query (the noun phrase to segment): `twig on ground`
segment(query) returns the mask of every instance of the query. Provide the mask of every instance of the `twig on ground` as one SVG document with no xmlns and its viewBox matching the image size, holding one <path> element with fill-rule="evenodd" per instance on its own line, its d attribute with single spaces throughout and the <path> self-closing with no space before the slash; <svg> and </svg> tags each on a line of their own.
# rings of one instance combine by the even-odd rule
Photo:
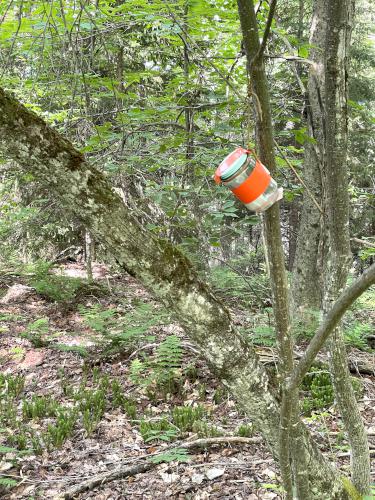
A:
<svg viewBox="0 0 375 500">
<path fill-rule="evenodd" d="M 54 500 L 65 500 L 72 499 L 78 494 L 114 480 L 136 475 L 147 471 L 156 466 L 156 462 L 144 461 L 134 465 L 121 466 L 114 471 L 100 474 L 93 477 L 74 486 L 62 493 L 54 497 Z M 261 437 L 249 437 L 251 438 L 233 436 L 222 437 L 202 439 L 198 439 L 194 441 L 181 443 L 165 449 L 157 453 L 151 454 L 146 458 L 162 455 L 171 450 L 178 448 L 190 449 L 207 447 L 215 445 L 229 444 L 257 444 L 263 441 Z"/>
</svg>

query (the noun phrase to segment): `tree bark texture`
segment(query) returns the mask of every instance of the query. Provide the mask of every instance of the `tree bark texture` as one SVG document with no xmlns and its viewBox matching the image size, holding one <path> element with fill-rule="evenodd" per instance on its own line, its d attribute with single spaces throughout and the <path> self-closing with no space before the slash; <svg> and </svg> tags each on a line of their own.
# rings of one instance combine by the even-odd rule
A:
<svg viewBox="0 0 375 500">
<path fill-rule="evenodd" d="M 0 150 L 4 156 L 17 162 L 23 170 L 32 174 L 39 183 L 48 186 L 50 193 L 57 198 L 67 211 L 75 215 L 91 232 L 96 241 L 100 242 L 127 272 L 136 277 L 161 301 L 172 309 L 190 337 L 194 341 L 213 372 L 228 389 L 259 430 L 277 460 L 279 447 L 279 406 L 272 392 L 268 378 L 252 347 L 245 343 L 232 324 L 227 310 L 204 283 L 200 281 L 187 258 L 167 241 L 159 239 L 139 224 L 136 218 L 130 214 L 120 197 L 116 195 L 103 174 L 86 162 L 82 154 L 34 113 L 23 106 L 15 99 L 0 89 L 0 108 L 2 124 L 0 128 Z M 307 430 L 303 427 L 301 433 L 305 454 L 309 459 L 309 483 L 312 490 L 317 492 L 314 498 L 341 499 L 348 498 L 344 485 L 335 471 L 320 453 Z"/>
<path fill-rule="evenodd" d="M 304 145 L 305 152 L 304 167 L 304 181 L 320 205 L 322 196 L 322 174 L 324 134 L 324 119 L 323 93 L 325 76 L 324 69 L 324 52 L 327 27 L 325 0 L 315 0 L 311 26 L 309 42 L 312 48 L 309 57 L 315 64 L 309 66 L 306 101 L 306 110 L 308 134 L 314 142 L 306 141 Z M 321 232 L 321 215 L 308 192 L 304 190 L 301 216 L 297 239 L 297 245 L 292 278 L 292 309 L 303 320 L 308 320 L 308 314 L 303 314 L 306 310 L 320 310 L 322 285 L 321 280 L 321 270 L 318 263 L 319 247 Z"/>
<path fill-rule="evenodd" d="M 328 26 L 325 45 L 325 87 L 324 104 L 325 140 L 324 145 L 325 153 L 323 169 L 323 197 L 324 219 L 323 261 L 323 311 L 328 312 L 346 283 L 351 260 L 350 251 L 348 181 L 346 162 L 347 152 L 347 72 L 354 5 L 353 0 L 330 0 L 326 6 Z M 338 326 L 329 342 L 330 364 L 336 398 L 348 436 L 351 448 L 352 476 L 354 484 L 361 494 L 370 494 L 370 458 L 367 436 L 351 383 L 342 329 Z"/>
<path fill-rule="evenodd" d="M 272 176 L 276 174 L 276 164 L 274 151 L 272 123 L 269 95 L 263 57 L 257 57 L 260 46 L 256 17 L 252 0 L 238 0 L 238 7 L 243 37 L 243 42 L 246 53 L 250 78 L 250 87 L 257 118 L 256 123 L 256 140 L 259 150 L 259 157 L 262 162 L 269 170 Z M 274 313 L 277 330 L 280 355 L 283 371 L 288 372 L 292 365 L 293 354 L 290 340 L 289 307 L 288 291 L 281 235 L 279 203 L 275 203 L 272 207 L 265 212 L 263 217 L 264 233 L 270 269 Z"/>
<path fill-rule="evenodd" d="M 250 89 L 256 114 L 256 142 L 258 146 L 260 159 L 275 177 L 276 171 L 273 131 L 269 93 L 263 57 L 264 43 L 260 44 L 256 15 L 253 0 L 238 0 L 238 8 L 250 80 Z M 271 208 L 266 211 L 263 217 L 265 244 L 265 251 L 271 282 L 273 306 L 277 333 L 277 339 L 280 358 L 281 375 L 284 379 L 293 370 L 293 345 L 290 328 L 288 288 L 285 267 L 281 231 L 279 204 L 275 203 Z M 292 499 L 293 484 L 297 485 L 300 495 L 307 498 L 305 492 L 300 490 L 308 486 L 306 457 L 301 446 L 291 452 L 289 443 L 295 444 L 295 440 L 290 441 L 288 436 L 292 431 L 292 427 L 297 430 L 298 392 L 294 392 L 288 395 L 292 400 L 289 407 L 291 411 L 286 417 L 281 419 L 280 426 L 279 460 L 282 478 L 287 494 L 287 499 Z M 294 478 L 292 476 L 292 460 L 293 458 Z M 268 29 L 271 22 L 267 22 Z M 306 478 L 301 477 L 305 474 Z"/>
</svg>

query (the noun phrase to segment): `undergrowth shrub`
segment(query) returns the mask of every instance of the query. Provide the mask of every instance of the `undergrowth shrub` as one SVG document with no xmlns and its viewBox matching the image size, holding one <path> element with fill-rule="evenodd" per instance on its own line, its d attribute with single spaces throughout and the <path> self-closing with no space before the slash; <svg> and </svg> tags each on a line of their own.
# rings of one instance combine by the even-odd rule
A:
<svg viewBox="0 0 375 500">
<path fill-rule="evenodd" d="M 213 288 L 219 296 L 224 297 L 227 302 L 238 307 L 245 308 L 257 306 L 264 304 L 271 295 L 268 277 L 265 272 L 254 272 L 250 263 L 246 266 L 246 257 L 229 262 L 231 267 L 227 267 L 222 265 L 212 268 L 210 272 L 209 280 Z"/>
<path fill-rule="evenodd" d="M 254 327 L 249 335 L 247 336 L 254 344 L 268 347 L 275 346 L 276 342 L 275 332 L 274 328 L 268 325 L 259 324 Z"/>
<path fill-rule="evenodd" d="M 24 420 L 38 419 L 42 418 L 51 417 L 56 417 L 61 407 L 55 399 L 50 396 L 38 396 L 34 395 L 31 400 L 32 401 L 23 400 L 22 407 L 22 413 Z"/>
<path fill-rule="evenodd" d="M 192 429 L 193 432 L 196 433 L 199 438 L 208 438 L 219 437 L 223 435 L 223 432 L 214 425 L 202 420 L 198 420 L 194 422 Z"/>
<path fill-rule="evenodd" d="M 77 408 L 71 409 L 65 409 L 59 412 L 55 424 L 49 424 L 47 427 L 47 431 L 42 435 L 42 439 L 46 446 L 49 451 L 51 451 L 55 448 L 60 448 L 66 439 L 72 436 L 75 425 L 77 421 L 78 415 Z"/>
<path fill-rule="evenodd" d="M 60 275 L 50 273 L 53 267 L 52 263 L 42 261 L 38 261 L 25 269 L 33 275 L 30 279 L 30 284 L 36 291 L 40 295 L 47 300 L 55 302 L 64 302 L 62 303 L 72 302 L 78 298 L 82 299 L 85 295 L 103 295 L 104 289 L 101 284 L 89 282 L 85 279 Z"/>
<path fill-rule="evenodd" d="M 123 392 L 121 385 L 116 378 L 111 383 L 112 394 L 111 403 L 114 408 L 122 408 L 130 419 L 135 420 L 136 418 L 136 406 L 135 401 L 130 398 L 126 397 Z"/>
<path fill-rule="evenodd" d="M 115 379 L 111 380 L 108 375 L 100 372 L 99 368 L 95 367 L 92 371 L 92 388 L 87 387 L 89 380 L 89 371 L 85 369 L 78 387 L 74 387 L 68 382 L 67 374 L 64 369 L 59 370 L 59 375 L 62 391 L 65 397 L 71 400 L 68 404 L 60 404 L 53 395 L 33 396 L 29 399 L 22 397 L 24 382 L 24 377 L 0 374 L 0 423 L 4 431 L 7 442 L 19 450 L 31 450 L 35 454 L 40 454 L 46 449 L 51 451 L 55 448 L 60 448 L 67 439 L 72 438 L 77 427 L 82 426 L 87 436 L 92 435 L 103 417 L 105 412 L 108 407 L 120 408 L 130 419 L 135 420 L 136 416 L 136 402 L 130 398 L 124 396 L 120 383 Z M 39 421 L 37 426 L 29 423 L 30 420 Z M 47 424 L 42 432 L 44 418 Z"/>
<path fill-rule="evenodd" d="M 235 433 L 235 435 L 242 437 L 250 437 L 254 434 L 254 430 L 252 426 L 253 425 L 241 424 L 237 429 Z"/>
<path fill-rule="evenodd" d="M 15 398 L 19 397 L 22 393 L 24 388 L 25 383 L 25 379 L 23 376 L 17 375 L 14 376 L 9 374 L 0 374 L 0 394 L 2 397 L 8 397 Z"/>
<path fill-rule="evenodd" d="M 368 335 L 372 334 L 374 330 L 374 326 L 368 323 L 360 321 L 355 320 L 344 329 L 344 338 L 346 344 L 361 350 L 365 351 L 369 349 L 366 339 Z"/>
<path fill-rule="evenodd" d="M 60 302 L 72 301 L 76 296 L 80 288 L 83 286 L 84 282 L 81 278 L 76 278 L 64 276 L 48 275 L 42 278 L 33 278 L 30 283 L 33 288 L 35 288 L 36 292 L 44 298 L 51 301 Z"/>
</svg>

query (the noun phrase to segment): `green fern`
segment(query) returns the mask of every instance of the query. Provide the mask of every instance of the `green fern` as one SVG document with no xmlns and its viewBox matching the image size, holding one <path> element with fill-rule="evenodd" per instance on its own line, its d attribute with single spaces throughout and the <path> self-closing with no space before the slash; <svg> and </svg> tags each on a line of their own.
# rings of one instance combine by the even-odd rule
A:
<svg viewBox="0 0 375 500">
<path fill-rule="evenodd" d="M 0 486 L 4 486 L 6 488 L 11 488 L 17 485 L 18 483 L 17 481 L 11 478 L 6 477 L 2 477 L 1 479 L 0 477 Z"/>
<path fill-rule="evenodd" d="M 49 329 L 49 321 L 47 317 L 42 317 L 29 324 L 26 329 L 21 335 L 22 337 L 26 338 L 31 342 L 33 346 L 37 348 L 47 346 L 48 342 L 45 338 L 48 333 Z"/>
<path fill-rule="evenodd" d="M 180 340 L 176 335 L 171 335 L 164 340 L 158 347 L 154 355 L 146 358 L 142 361 L 138 358 L 133 360 L 130 367 L 130 377 L 133 382 L 149 388 L 148 392 L 151 397 L 151 387 L 165 395 L 176 392 L 181 378 L 181 369 L 183 353 Z"/>
<path fill-rule="evenodd" d="M 175 335 L 171 335 L 166 338 L 159 346 L 157 349 L 155 363 L 157 369 L 162 370 L 171 371 L 169 370 L 177 369 L 181 367 L 183 352 L 180 339 Z"/>
</svg>

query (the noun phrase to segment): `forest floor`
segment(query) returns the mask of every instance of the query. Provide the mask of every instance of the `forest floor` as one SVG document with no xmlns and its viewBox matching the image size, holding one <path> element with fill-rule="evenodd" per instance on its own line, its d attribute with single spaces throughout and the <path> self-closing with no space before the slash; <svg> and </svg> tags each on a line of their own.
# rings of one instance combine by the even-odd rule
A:
<svg viewBox="0 0 375 500">
<path fill-rule="evenodd" d="M 281 499 L 278 469 L 259 435 L 226 392 L 217 383 L 182 330 L 132 277 L 110 274 L 104 265 L 94 265 L 94 277 L 101 289 L 89 288 L 73 301 L 58 302 L 44 299 L 24 276 L 9 276 L 0 280 L 0 362 L 2 366 L 2 382 L 0 396 L 13 389 L 13 395 L 0 409 L 0 476 L 10 483 L 0 491 L 2 499 L 57 499 L 74 486 L 104 473 L 139 464 L 143 472 L 100 484 L 73 497 L 81 499 L 226 499 Z M 305 418 L 306 424 L 313 430 L 318 444 L 325 454 L 345 472 L 349 466 L 348 445 L 336 407 L 332 405 Z M 374 448 L 375 446 L 375 376 L 359 374 L 364 388 L 359 404 Z M 61 268 L 61 275 L 84 279 L 86 273 L 80 264 L 72 263 Z M 352 350 L 351 357 L 365 359 L 367 364 L 374 366 L 374 354 Z M 59 411 L 67 421 L 77 407 L 72 426 L 57 427 Z M 194 441 L 200 438 L 207 439 L 206 446 L 198 446 L 186 451 L 181 444 Z M 260 348 L 265 360 L 273 355 L 273 349 Z M 233 437 L 232 442 L 225 445 L 219 442 L 218 436 Z M 239 323 L 244 314 L 236 312 Z M 167 341 L 173 335 L 172 344 Z"/>
</svg>

